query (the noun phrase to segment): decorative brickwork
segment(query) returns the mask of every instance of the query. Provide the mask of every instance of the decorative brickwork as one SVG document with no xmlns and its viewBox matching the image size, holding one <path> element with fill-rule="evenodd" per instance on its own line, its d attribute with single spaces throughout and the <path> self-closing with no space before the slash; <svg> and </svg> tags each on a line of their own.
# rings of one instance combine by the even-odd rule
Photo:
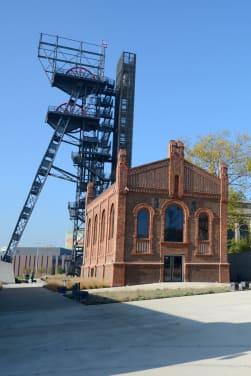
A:
<svg viewBox="0 0 251 376">
<path fill-rule="evenodd" d="M 182 142 L 170 141 L 168 149 L 168 158 L 163 160 L 132 168 L 128 168 L 126 160 L 126 153 L 123 149 L 119 153 L 116 174 L 116 182 L 98 197 L 94 199 L 94 188 L 92 182 L 88 186 L 86 200 L 86 218 L 85 255 L 82 270 L 82 276 L 86 278 L 96 278 L 111 286 L 116 286 L 164 281 L 191 281 L 229 282 L 229 266 L 227 262 L 227 203 L 228 187 L 227 168 L 223 164 L 220 168 L 220 177 L 215 176 L 190 163 L 184 159 L 184 146 Z"/>
</svg>

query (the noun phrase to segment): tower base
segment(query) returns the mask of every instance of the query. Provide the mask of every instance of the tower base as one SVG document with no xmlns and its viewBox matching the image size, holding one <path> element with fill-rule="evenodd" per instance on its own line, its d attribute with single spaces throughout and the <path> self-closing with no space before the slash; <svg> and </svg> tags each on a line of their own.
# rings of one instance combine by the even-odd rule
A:
<svg viewBox="0 0 251 376">
<path fill-rule="evenodd" d="M 1 283 L 6 284 L 15 283 L 15 279 L 13 267 L 12 263 L 5 262 L 0 260 L 0 282 L 3 282 Z"/>
</svg>

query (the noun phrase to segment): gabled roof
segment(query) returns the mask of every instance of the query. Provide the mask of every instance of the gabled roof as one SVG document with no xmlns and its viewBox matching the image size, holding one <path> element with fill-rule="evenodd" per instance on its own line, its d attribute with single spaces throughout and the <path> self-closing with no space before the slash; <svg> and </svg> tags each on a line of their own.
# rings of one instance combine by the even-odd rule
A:
<svg viewBox="0 0 251 376">
<path fill-rule="evenodd" d="M 169 180 L 170 157 L 165 159 L 128 169 L 128 184 L 129 188 L 142 188 L 154 190 L 167 190 L 169 185 L 168 178 Z M 220 194 L 220 190 L 221 182 L 220 178 L 187 161 L 184 159 L 184 194 L 189 193 L 216 194 L 216 195 Z"/>
</svg>

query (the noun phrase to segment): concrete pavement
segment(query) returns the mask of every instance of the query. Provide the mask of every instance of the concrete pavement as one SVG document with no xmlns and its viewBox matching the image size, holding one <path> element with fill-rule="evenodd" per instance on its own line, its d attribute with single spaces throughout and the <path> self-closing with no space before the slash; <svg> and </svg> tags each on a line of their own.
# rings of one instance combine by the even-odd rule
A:
<svg viewBox="0 0 251 376">
<path fill-rule="evenodd" d="M 76 376 L 105 376 L 116 375 L 159 376 L 166 375 L 205 376 L 214 374 L 214 376 L 243 376 L 250 375 L 251 369 L 251 290 L 217 294 L 154 300 L 128 303 L 86 306 L 40 287 L 34 288 L 3 289 L 0 293 L 0 375 L 5 376 Z"/>
</svg>

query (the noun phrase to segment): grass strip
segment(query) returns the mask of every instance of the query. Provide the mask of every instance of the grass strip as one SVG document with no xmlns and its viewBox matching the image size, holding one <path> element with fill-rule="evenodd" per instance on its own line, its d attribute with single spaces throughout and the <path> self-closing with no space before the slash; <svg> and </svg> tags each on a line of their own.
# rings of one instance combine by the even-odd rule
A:
<svg viewBox="0 0 251 376">
<path fill-rule="evenodd" d="M 229 292 L 230 288 L 223 286 L 221 287 L 195 288 L 188 288 L 166 289 L 152 289 L 147 290 L 139 289 L 132 291 L 108 291 L 97 292 L 93 293 L 89 292 L 89 295 L 82 303 L 89 305 L 98 304 L 103 304 L 116 303 L 136 301 L 167 298 L 180 297 L 196 295 L 208 294 Z"/>
</svg>

